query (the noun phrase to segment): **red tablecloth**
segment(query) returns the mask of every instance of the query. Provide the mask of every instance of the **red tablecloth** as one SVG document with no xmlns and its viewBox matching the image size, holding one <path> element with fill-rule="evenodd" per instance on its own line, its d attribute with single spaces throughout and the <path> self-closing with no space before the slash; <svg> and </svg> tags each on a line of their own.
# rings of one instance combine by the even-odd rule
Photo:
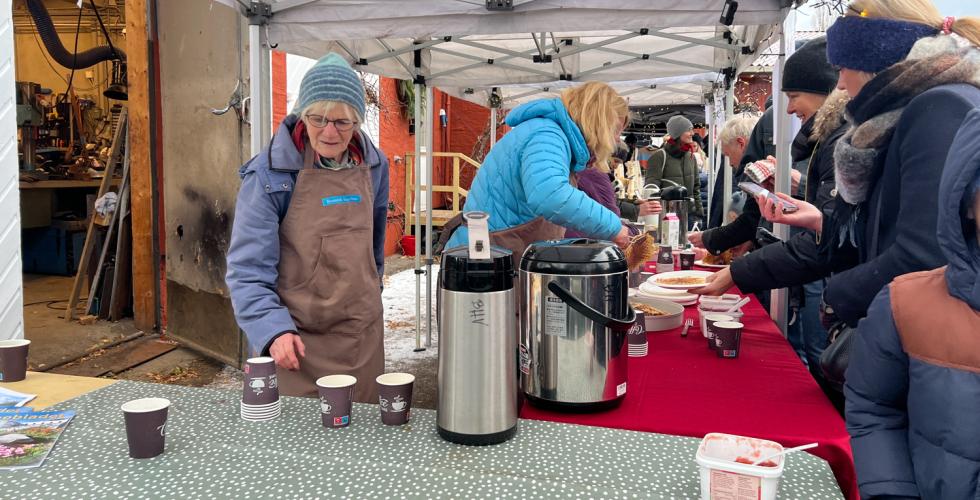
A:
<svg viewBox="0 0 980 500">
<path fill-rule="evenodd" d="M 649 356 L 629 359 L 627 396 L 618 408 L 604 412 L 589 414 L 570 414 L 545 411 L 525 403 L 519 416 L 526 418 L 702 438 L 708 432 L 720 432 L 773 440 L 788 448 L 817 441 L 821 445 L 809 451 L 828 461 L 847 498 L 858 499 L 858 494 L 849 438 L 843 421 L 759 302 L 754 299 L 743 309 L 743 330 L 739 358 L 722 359 L 709 349 L 699 327 L 696 306 L 686 307 L 685 316 L 696 320 L 686 339 L 679 336 L 680 329 L 648 333 Z"/>
</svg>

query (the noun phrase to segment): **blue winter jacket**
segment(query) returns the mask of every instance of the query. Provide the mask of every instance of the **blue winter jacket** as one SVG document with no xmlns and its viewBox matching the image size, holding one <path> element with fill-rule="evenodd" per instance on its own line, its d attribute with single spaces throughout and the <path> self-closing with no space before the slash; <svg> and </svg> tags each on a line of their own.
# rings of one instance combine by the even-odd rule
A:
<svg viewBox="0 0 980 500">
<path fill-rule="evenodd" d="M 512 128 L 490 151 L 473 181 L 464 207 L 466 211 L 477 210 L 489 213 L 489 230 L 494 231 L 506 229 L 528 222 L 540 216 L 553 223 L 596 238 L 610 240 L 617 235 L 622 226 L 618 216 L 569 184 L 569 174 L 585 169 L 591 156 L 583 135 L 558 98 L 534 101 L 517 107 L 508 114 L 506 122 Z M 447 248 L 465 244 L 468 239 L 466 227 L 462 225 L 450 239 Z"/>
<path fill-rule="evenodd" d="M 937 499 L 980 499 L 980 326 L 980 248 L 976 240 L 975 220 L 965 219 L 966 207 L 973 206 L 974 193 L 968 188 L 980 171 L 980 107 L 970 112 L 954 140 L 940 181 L 937 244 L 949 263 L 945 270 L 908 274 L 882 290 L 871 305 L 867 317 L 860 322 L 846 377 L 846 420 L 851 440 L 859 487 L 863 498 L 887 497 Z M 934 294 L 949 293 L 942 311 L 924 307 L 904 307 L 927 299 L 922 294 L 931 289 Z M 909 327 L 909 315 L 925 316 L 926 326 Z M 972 326 L 950 328 L 951 324 Z"/>
<path fill-rule="evenodd" d="M 299 118 L 290 114 L 279 127 L 270 145 L 240 168 L 242 184 L 238 195 L 230 245 L 228 250 L 226 280 L 237 322 L 246 335 L 254 353 L 265 353 L 273 340 L 283 333 L 297 331 L 288 309 L 283 305 L 277 293 L 278 269 L 280 255 L 279 226 L 287 213 L 298 172 L 303 168 L 303 157 L 292 142 L 291 131 Z M 373 246 L 378 276 L 383 274 L 385 236 L 389 190 L 389 166 L 386 156 L 363 134 L 356 134 L 354 140 L 359 140 L 365 163 L 370 169 L 374 199 L 373 212 Z"/>
</svg>

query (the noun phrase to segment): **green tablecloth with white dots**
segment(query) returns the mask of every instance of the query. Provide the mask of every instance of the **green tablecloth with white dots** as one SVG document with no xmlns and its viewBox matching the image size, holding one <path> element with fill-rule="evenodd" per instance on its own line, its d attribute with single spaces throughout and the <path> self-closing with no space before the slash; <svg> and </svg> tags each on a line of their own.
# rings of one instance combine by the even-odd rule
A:
<svg viewBox="0 0 980 500">
<path fill-rule="evenodd" d="M 239 416 L 239 392 L 121 381 L 51 408 L 77 410 L 77 415 L 41 468 L 0 472 L 0 498 L 34 499 L 225 498 L 497 498 L 696 498 L 700 496 L 698 469 L 694 459 L 699 439 L 521 419 L 517 436 L 504 444 L 485 447 L 467 447 L 443 441 L 436 432 L 435 411 L 415 409 L 407 426 L 381 425 L 378 405 L 356 404 L 349 428 L 331 429 L 322 428 L 316 399 L 283 398 L 283 415 L 270 422 L 245 422 Z M 140 397 L 163 397 L 171 400 L 165 454 L 151 459 L 129 459 L 121 404 Z M 806 453 L 789 456 L 780 488 L 780 499 L 840 499 L 842 495 L 827 462 Z"/>
</svg>

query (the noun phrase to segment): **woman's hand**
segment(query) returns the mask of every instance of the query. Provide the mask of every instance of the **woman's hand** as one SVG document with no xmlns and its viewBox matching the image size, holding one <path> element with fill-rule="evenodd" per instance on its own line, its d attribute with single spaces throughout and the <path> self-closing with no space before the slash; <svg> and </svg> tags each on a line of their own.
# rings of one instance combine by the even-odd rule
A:
<svg viewBox="0 0 980 500">
<path fill-rule="evenodd" d="M 618 234 L 614 237 L 613 242 L 618 246 L 623 249 L 624 249 L 630 244 L 631 236 L 628 228 L 624 224 L 621 228 Z"/>
<path fill-rule="evenodd" d="M 735 285 L 731 273 L 730 268 L 725 268 L 706 278 L 706 286 L 696 289 L 690 290 L 689 293 L 701 295 L 718 296 L 723 294 Z"/>
<path fill-rule="evenodd" d="M 661 213 L 662 209 L 660 202 L 654 201 L 645 201 L 638 204 L 639 211 L 639 215 L 642 216 L 651 215 Z"/>
<path fill-rule="evenodd" d="M 822 230 L 823 216 L 821 211 L 815 206 L 807 202 L 795 199 L 784 193 L 772 193 L 780 198 L 794 204 L 798 207 L 797 211 L 790 213 L 783 213 L 780 205 L 767 197 L 762 195 L 755 197 L 762 215 L 770 222 L 783 224 L 810 229 L 818 233 Z"/>
<path fill-rule="evenodd" d="M 687 238 L 689 242 L 697 248 L 704 248 L 703 239 L 703 232 L 693 232 L 688 234 Z"/>
<path fill-rule="evenodd" d="M 299 335 L 292 333 L 285 333 L 274 340 L 269 349 L 270 354 L 273 358 L 278 366 L 288 370 L 295 371 L 299 370 L 300 366 L 299 359 L 305 357 L 305 347 Z"/>
</svg>

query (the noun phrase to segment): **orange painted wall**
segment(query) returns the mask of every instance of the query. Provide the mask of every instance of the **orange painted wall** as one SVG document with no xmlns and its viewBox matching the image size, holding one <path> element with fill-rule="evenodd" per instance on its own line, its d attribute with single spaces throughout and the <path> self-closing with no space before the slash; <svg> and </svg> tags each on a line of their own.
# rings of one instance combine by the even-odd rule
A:
<svg viewBox="0 0 980 500">
<path fill-rule="evenodd" d="M 272 97 L 272 126 L 271 130 L 275 132 L 279 125 L 286 115 L 287 96 L 286 95 L 287 82 L 286 53 L 279 51 L 272 51 L 271 55 Z"/>
<path fill-rule="evenodd" d="M 395 209 L 390 211 L 386 242 L 386 255 L 398 252 L 400 240 L 403 234 L 405 208 L 405 155 L 414 151 L 415 137 L 409 133 L 409 122 L 397 97 L 396 80 L 381 77 L 379 88 L 381 105 L 380 146 L 390 161 L 390 199 Z M 447 126 L 443 128 L 441 120 L 435 119 L 433 133 L 433 151 L 438 152 L 458 152 L 474 158 L 474 149 L 480 137 L 489 125 L 490 109 L 448 95 L 436 89 L 433 93 L 434 113 L 438 116 L 440 108 L 446 110 Z M 433 166 L 433 178 L 437 184 L 451 185 L 452 173 L 452 158 L 437 158 Z M 468 189 L 476 170 L 464 167 L 461 171 L 461 186 Z M 451 199 L 450 195 L 434 196 L 434 207 L 450 206 Z M 498 127 L 498 136 L 505 132 L 503 127 Z"/>
</svg>

